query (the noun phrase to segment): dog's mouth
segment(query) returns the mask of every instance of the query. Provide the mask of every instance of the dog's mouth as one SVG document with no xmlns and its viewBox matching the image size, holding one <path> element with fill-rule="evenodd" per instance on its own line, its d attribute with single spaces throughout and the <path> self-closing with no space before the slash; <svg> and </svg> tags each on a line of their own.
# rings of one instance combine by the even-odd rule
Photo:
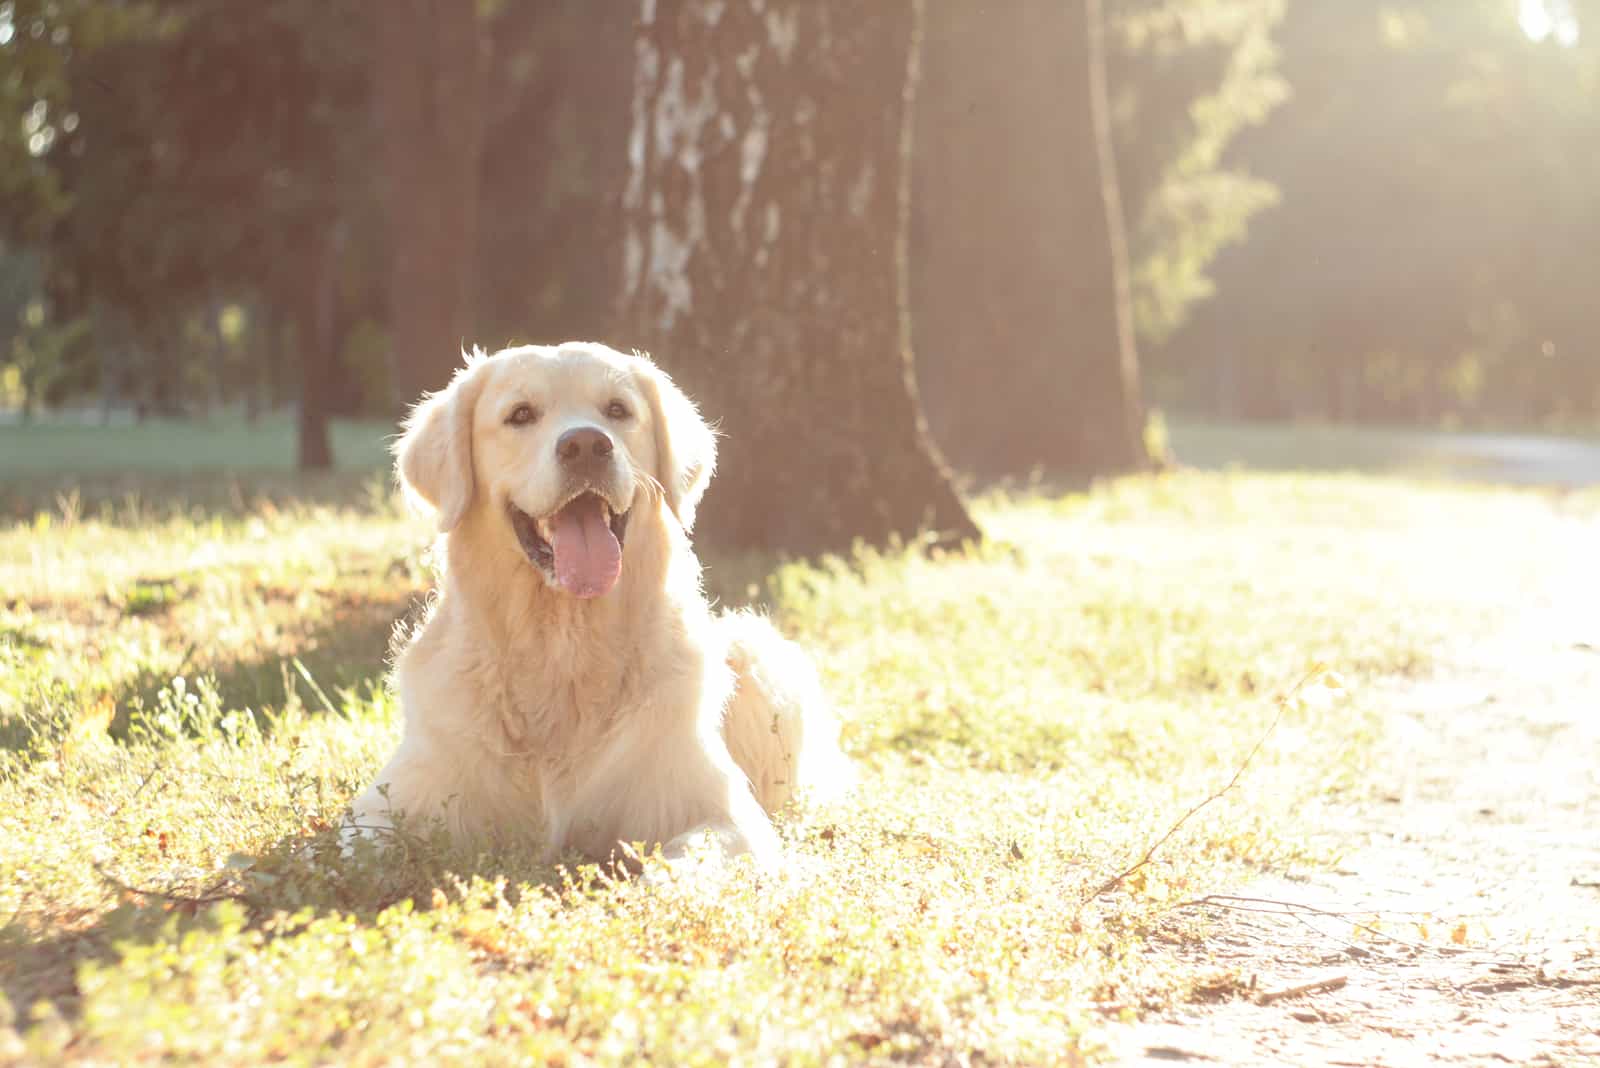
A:
<svg viewBox="0 0 1600 1068">
<path fill-rule="evenodd" d="M 526 556 L 556 587 L 578 598 L 594 598 L 611 591 L 620 576 L 622 551 L 630 512 L 615 510 L 610 500 L 593 490 L 579 493 L 549 515 L 535 518 L 508 501 L 507 506 L 513 529 Z"/>
</svg>

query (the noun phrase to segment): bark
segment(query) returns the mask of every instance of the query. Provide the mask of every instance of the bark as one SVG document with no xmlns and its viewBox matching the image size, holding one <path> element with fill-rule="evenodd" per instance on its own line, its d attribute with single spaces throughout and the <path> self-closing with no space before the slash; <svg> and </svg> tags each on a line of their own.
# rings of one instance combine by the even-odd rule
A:
<svg viewBox="0 0 1600 1068">
<path fill-rule="evenodd" d="M 934 436 L 957 466 L 987 476 L 1025 475 L 1035 470 L 1077 475 L 1143 469 L 1149 462 L 1143 442 L 1144 417 L 1128 285 L 1128 259 L 1111 142 L 1099 0 L 1012 0 L 1000 5 L 950 0 L 930 6 L 913 175 L 912 314 L 919 375 Z"/>
<path fill-rule="evenodd" d="M 482 144 L 485 48 L 474 0 L 389 0 L 371 8 L 376 21 L 375 99 L 387 187 L 391 374 L 394 399 L 401 404 L 413 402 L 423 390 L 442 389 L 473 331 L 472 270 L 477 234 L 479 160 Z"/>
<path fill-rule="evenodd" d="M 624 194 L 624 338 L 655 355 L 722 430 L 722 456 L 698 535 L 714 545 L 803 554 L 848 549 L 856 540 L 879 544 L 929 531 L 947 542 L 979 536 L 925 430 L 911 366 L 905 285 L 906 171 L 922 0 L 840 5 L 803 0 L 643 0 L 637 26 L 629 182 Z"/>
</svg>

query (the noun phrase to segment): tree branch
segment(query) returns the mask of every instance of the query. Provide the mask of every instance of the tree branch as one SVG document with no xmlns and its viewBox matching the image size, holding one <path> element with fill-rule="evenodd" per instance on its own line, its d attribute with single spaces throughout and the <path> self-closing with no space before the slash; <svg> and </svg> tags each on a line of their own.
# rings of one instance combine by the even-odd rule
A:
<svg viewBox="0 0 1600 1068">
<path fill-rule="evenodd" d="M 1150 863 L 1157 851 L 1163 846 L 1195 815 L 1236 788 L 1240 780 L 1260 750 L 1275 731 L 1289 704 L 1310 681 L 1326 675 L 1326 668 L 1319 665 L 1299 680 L 1291 690 L 1277 701 L 1277 711 L 1272 721 L 1235 771 L 1228 783 L 1193 806 L 1171 825 L 1165 833 L 1149 847 L 1138 861 L 1101 884 L 1083 900 L 1085 904 L 1113 890 L 1135 873 Z"/>
</svg>

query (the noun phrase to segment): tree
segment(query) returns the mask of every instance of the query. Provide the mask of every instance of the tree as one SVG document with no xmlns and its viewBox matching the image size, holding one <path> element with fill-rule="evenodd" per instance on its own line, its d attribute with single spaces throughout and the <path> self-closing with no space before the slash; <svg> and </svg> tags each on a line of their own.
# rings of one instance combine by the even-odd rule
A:
<svg viewBox="0 0 1600 1068">
<path fill-rule="evenodd" d="M 955 2 L 934 4 L 930 11 L 913 189 L 912 304 L 919 371 L 935 436 L 961 465 L 987 475 L 1017 475 L 1041 467 L 1059 473 L 1139 470 L 1149 462 L 1143 442 L 1143 411 L 1130 301 L 1128 260 L 1111 134 L 1099 0 L 1013 0 L 997 7 Z"/>
<path fill-rule="evenodd" d="M 51 224 L 70 209 L 70 197 L 62 185 L 56 163 L 62 158 L 59 144 L 79 126 L 79 118 L 74 109 L 83 86 L 75 76 L 86 58 L 125 41 L 147 39 L 160 33 L 160 17 L 155 5 L 135 0 L 109 4 L 103 0 L 13 0 L 0 4 L 0 94 L 0 214 L 0 232 L 12 240 L 43 238 Z"/>
<path fill-rule="evenodd" d="M 475 338 L 487 346 L 513 339 L 542 342 L 605 336 L 615 312 L 621 257 L 620 199 L 627 168 L 626 152 L 632 91 L 633 10 L 630 4 L 589 0 L 544 0 L 503 5 L 485 31 L 495 43 L 486 81 L 484 137 L 491 149 L 481 154 L 481 211 L 494 225 L 480 227 L 475 288 Z"/>
<path fill-rule="evenodd" d="M 1239 138 L 1236 159 L 1281 189 L 1282 205 L 1253 226 L 1249 243 L 1223 253 L 1214 270 L 1220 294 L 1173 343 L 1165 368 L 1189 410 L 1229 417 L 1303 417 L 1386 422 L 1593 426 L 1600 409 L 1600 318 L 1594 312 L 1590 263 L 1600 227 L 1593 191 L 1600 183 L 1600 152 L 1592 106 L 1600 87 L 1600 5 L 1551 0 L 1546 6 L 1566 29 L 1536 42 L 1523 30 L 1517 0 L 1349 0 L 1341 5 L 1291 3 L 1278 35 L 1293 96 L 1273 120 Z"/>
<path fill-rule="evenodd" d="M 264 0 L 242 8 L 222 0 L 171 0 L 129 4 L 76 2 L 42 5 L 23 22 L 28 38 L 58 42 L 50 65 L 40 64 L 17 94 L 48 92 L 49 134 L 31 160 L 35 193 L 0 216 L 9 233 L 36 241 L 53 312 L 63 320 L 86 317 L 123 324 L 149 356 L 137 377 L 145 392 L 138 401 L 177 411 L 184 374 L 199 367 L 206 347 L 184 343 L 196 317 L 215 317 L 222 300 L 264 296 L 273 322 L 257 324 L 266 333 L 292 323 L 295 344 L 279 352 L 299 373 L 301 466 L 327 465 L 326 385 L 337 377 L 339 344 L 324 326 L 335 321 L 342 280 L 329 272 L 328 234 L 343 231 L 370 197 L 366 45 L 357 23 L 326 19 L 327 6 L 310 0 Z M 0 146 L 0 171 L 14 166 Z"/>
<path fill-rule="evenodd" d="M 54 399 L 83 369 L 82 349 L 89 322 L 81 318 L 58 324 L 50 320 L 38 282 L 38 265 L 36 256 L 11 254 L 0 244 L 0 366 L 14 399 L 19 401 L 22 421 L 29 422 L 40 405 Z"/>
<path fill-rule="evenodd" d="M 487 48 L 475 0 L 391 0 L 371 6 L 376 44 L 374 86 L 385 176 L 389 250 L 389 312 L 393 383 L 401 404 L 413 402 L 422 391 L 442 388 L 473 332 L 473 265 L 478 230 L 479 180 Z"/>
<path fill-rule="evenodd" d="M 624 245 L 623 314 L 633 341 L 654 352 L 720 426 L 727 443 L 701 534 L 718 545 L 804 553 L 846 549 L 858 539 L 877 544 L 928 529 L 949 540 L 978 535 L 925 431 L 917 399 L 905 313 L 907 164 L 922 0 L 834 6 L 806 0 L 770 0 L 765 5 L 698 0 L 644 1 L 638 26 Z"/>
<path fill-rule="evenodd" d="M 288 401 L 298 395 L 307 458 L 326 454 L 317 399 L 331 399 L 327 414 L 389 413 L 446 374 L 461 340 L 600 336 L 610 324 L 620 252 L 618 216 L 631 92 L 632 12 L 578 0 L 475 4 L 483 49 L 482 135 L 497 147 L 491 155 L 409 141 L 397 183 L 418 202 L 396 211 L 377 135 L 376 14 L 424 53 L 417 63 L 392 66 L 424 100 L 429 127 L 474 115 L 439 76 L 441 43 L 413 18 L 475 12 L 421 3 L 408 10 L 296 0 L 266 0 L 241 7 L 223 0 L 20 0 L 0 6 L 0 110 L 14 120 L 0 126 L 0 241 L 42 262 L 37 296 L 53 328 L 88 321 L 95 336 L 72 351 L 72 374 L 53 378 L 60 391 L 92 390 L 98 377 L 108 407 L 126 384 L 138 392 L 139 408 L 181 412 L 196 398 Z M 210 343 L 222 308 L 249 310 L 225 360 Z M 497 221 L 474 237 L 450 215 L 476 202 Z M 434 366 L 397 385 L 394 371 L 418 363 Z M 455 322 L 424 339 L 416 320 Z M 329 260 L 325 236 L 345 234 L 342 253 Z M 441 157 L 460 193 L 440 187 Z M 471 297 L 438 312 L 453 290 Z"/>
<path fill-rule="evenodd" d="M 1216 294 L 1210 268 L 1219 252 L 1244 240 L 1253 219 L 1278 201 L 1272 184 L 1237 167 L 1229 155 L 1240 133 L 1260 125 L 1289 95 L 1279 71 L 1274 32 L 1283 17 L 1286 0 L 1119 0 L 1108 13 L 1108 80 L 1111 92 L 1117 167 L 1129 233 L 1135 321 L 1147 381 L 1165 369 L 1166 342 L 1188 322 L 1193 311 Z"/>
</svg>

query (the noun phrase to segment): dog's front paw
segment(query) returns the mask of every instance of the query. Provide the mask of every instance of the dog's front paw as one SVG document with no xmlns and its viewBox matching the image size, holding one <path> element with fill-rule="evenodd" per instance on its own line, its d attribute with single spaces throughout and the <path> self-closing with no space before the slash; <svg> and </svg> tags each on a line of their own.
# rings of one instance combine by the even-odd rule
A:
<svg viewBox="0 0 1600 1068">
<path fill-rule="evenodd" d="M 724 869 L 732 857 L 749 856 L 759 871 L 770 871 L 778 868 L 779 852 L 775 836 L 764 836 L 755 841 L 731 827 L 711 825 L 696 828 L 672 838 L 661 849 L 660 860 L 679 874 L 690 873 L 707 874 Z"/>
<path fill-rule="evenodd" d="M 341 856 L 346 860 L 351 860 L 363 849 L 381 848 L 395 841 L 396 831 L 393 821 L 386 815 L 372 812 L 358 813 L 353 812 L 345 817 L 339 828 L 339 844 Z"/>
</svg>

